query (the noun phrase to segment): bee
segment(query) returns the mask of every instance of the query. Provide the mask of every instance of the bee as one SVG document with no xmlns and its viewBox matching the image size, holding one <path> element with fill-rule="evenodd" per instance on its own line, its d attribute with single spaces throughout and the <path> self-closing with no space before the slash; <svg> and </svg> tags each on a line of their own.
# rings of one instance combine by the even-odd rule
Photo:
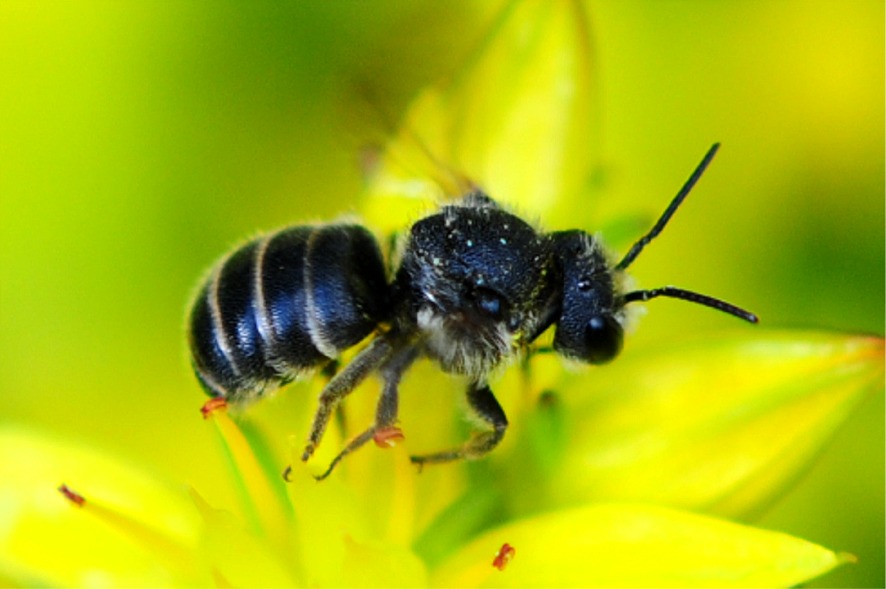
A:
<svg viewBox="0 0 886 589">
<path fill-rule="evenodd" d="M 618 263 L 613 263 L 599 240 L 583 229 L 542 233 L 477 189 L 414 223 L 409 229 L 397 265 L 389 278 L 379 243 L 367 229 L 357 224 L 339 223 L 290 227 L 248 243 L 225 257 L 212 271 L 192 305 L 188 329 L 192 362 L 197 379 L 209 395 L 235 405 L 252 401 L 310 371 L 335 362 L 342 353 L 372 335 L 369 343 L 332 377 L 321 392 L 302 460 L 310 460 L 339 404 L 369 375 L 377 372 L 383 381 L 374 423 L 348 443 L 318 479 L 327 477 L 342 458 L 374 439 L 380 446 L 403 437 L 397 425 L 400 378 L 422 356 L 435 361 L 444 372 L 466 377 L 468 406 L 487 427 L 459 447 L 410 458 L 417 466 L 480 457 L 494 449 L 504 437 L 509 422 L 488 383 L 491 372 L 529 347 L 548 329 L 553 327 L 553 350 L 565 358 L 599 365 L 613 360 L 622 350 L 626 305 L 659 297 L 670 297 L 704 305 L 756 324 L 756 315 L 719 299 L 671 286 L 646 290 L 624 290 L 624 273 L 644 248 L 662 231 L 710 163 L 720 145 L 714 144 L 650 231 L 637 241 Z"/>
</svg>

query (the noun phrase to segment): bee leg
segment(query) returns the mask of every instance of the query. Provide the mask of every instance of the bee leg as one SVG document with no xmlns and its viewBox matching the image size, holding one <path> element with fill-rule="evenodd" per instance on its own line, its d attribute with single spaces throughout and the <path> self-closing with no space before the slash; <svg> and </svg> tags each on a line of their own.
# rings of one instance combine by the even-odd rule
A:
<svg viewBox="0 0 886 589">
<path fill-rule="evenodd" d="M 315 415 L 308 441 L 302 456 L 302 461 L 306 461 L 312 456 L 324 433 L 333 412 L 342 400 L 349 394 L 374 370 L 384 363 L 393 352 L 393 345 L 387 338 L 377 337 L 342 370 L 335 375 L 322 391 L 319 400 L 319 406 Z"/>
<path fill-rule="evenodd" d="M 428 455 L 410 457 L 411 462 L 422 467 L 426 464 L 446 462 L 463 459 L 472 459 L 481 457 L 495 448 L 503 438 L 508 424 L 505 414 L 487 383 L 472 383 L 467 392 L 467 399 L 470 406 L 482 420 L 491 426 L 491 430 L 476 435 L 461 447 Z"/>
<path fill-rule="evenodd" d="M 393 427 L 397 420 L 399 400 L 399 384 L 403 374 L 418 356 L 418 349 L 414 347 L 407 347 L 395 354 L 382 368 L 380 372 L 384 381 L 382 392 L 378 402 L 374 424 L 349 442 L 347 446 L 334 458 L 325 472 L 315 478 L 319 480 L 325 479 L 345 456 L 358 449 L 379 433 Z"/>
<path fill-rule="evenodd" d="M 341 367 L 341 363 L 339 359 L 334 359 L 321 368 L 319 375 L 325 380 L 324 387 L 333 379 Z M 344 404 L 339 404 L 336 410 L 334 419 L 336 428 L 339 434 L 343 436 L 347 429 L 347 418 Z"/>
</svg>

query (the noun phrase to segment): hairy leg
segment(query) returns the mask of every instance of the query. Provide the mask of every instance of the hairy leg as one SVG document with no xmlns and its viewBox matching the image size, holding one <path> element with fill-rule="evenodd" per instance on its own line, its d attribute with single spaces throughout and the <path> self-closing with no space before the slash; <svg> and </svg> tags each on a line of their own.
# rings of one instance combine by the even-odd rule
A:
<svg viewBox="0 0 886 589">
<path fill-rule="evenodd" d="M 488 453 L 496 447 L 503 438 L 508 424 L 505 414 L 490 388 L 486 383 L 473 383 L 468 387 L 467 398 L 470 408 L 492 429 L 473 436 L 470 440 L 460 447 L 427 455 L 410 457 L 412 463 L 422 466 L 426 464 L 447 462 L 457 460 L 478 458 Z"/>
<path fill-rule="evenodd" d="M 318 408 L 314 418 L 308 441 L 302 456 L 302 461 L 306 461 L 312 456 L 324 433 L 333 412 L 340 402 L 358 386 L 370 373 L 381 365 L 390 357 L 394 350 L 393 344 L 382 335 L 375 339 L 342 370 L 335 375 L 321 393 Z"/>
<path fill-rule="evenodd" d="M 401 379 L 403 374 L 418 356 L 418 349 L 414 347 L 407 347 L 395 353 L 385 364 L 380 371 L 384 381 L 382 392 L 378 402 L 375 421 L 373 425 L 350 441 L 346 447 L 334 458 L 325 472 L 316 478 L 321 480 L 327 477 L 345 456 L 358 449 L 381 432 L 393 427 L 397 420 L 399 399 L 398 392 Z"/>
</svg>

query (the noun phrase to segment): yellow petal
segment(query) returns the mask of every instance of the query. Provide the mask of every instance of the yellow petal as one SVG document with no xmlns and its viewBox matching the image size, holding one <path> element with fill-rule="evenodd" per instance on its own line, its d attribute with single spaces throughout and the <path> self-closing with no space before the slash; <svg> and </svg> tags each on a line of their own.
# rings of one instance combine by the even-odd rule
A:
<svg viewBox="0 0 886 589">
<path fill-rule="evenodd" d="M 241 490 L 241 496 L 245 512 L 253 525 L 253 530 L 262 532 L 281 546 L 285 546 L 289 540 L 288 527 L 292 517 L 292 511 L 287 496 L 282 476 L 281 461 L 275 461 L 269 456 L 269 452 L 263 445 L 257 431 L 248 429 L 245 431 L 228 416 L 225 408 L 211 412 L 208 418 L 216 425 L 224 448 L 228 456 L 234 477 Z"/>
<path fill-rule="evenodd" d="M 291 553 L 285 551 L 278 545 L 262 535 L 246 528 L 240 520 L 230 513 L 210 507 L 197 492 L 192 490 L 192 496 L 205 522 L 201 560 L 212 573 L 216 585 L 235 587 L 287 587 L 300 585 L 295 576 L 296 563 Z"/>
<path fill-rule="evenodd" d="M 794 537 L 666 508 L 636 504 L 602 504 L 537 516 L 490 531 L 475 540 L 436 570 L 431 583 L 437 586 L 496 587 L 786 587 L 797 585 L 826 572 L 851 558 Z M 515 548 L 515 554 L 504 570 L 498 571 L 492 564 L 497 552 L 505 542 Z"/>
<path fill-rule="evenodd" d="M 365 511 L 359 497 L 334 473 L 322 482 L 315 480 L 310 467 L 301 462 L 300 457 L 303 446 L 299 443 L 292 464 L 287 487 L 295 513 L 297 540 L 300 547 L 301 561 L 305 583 L 310 586 L 343 586 L 342 573 L 347 550 L 346 537 L 369 538 L 370 534 Z"/>
<path fill-rule="evenodd" d="M 349 587 L 418 587 L 427 585 L 427 576 L 423 563 L 410 551 L 403 547 L 387 543 L 375 542 L 360 543 L 346 536 L 346 554 L 342 569 L 342 585 Z"/>
<path fill-rule="evenodd" d="M 7 427 L 0 430 L 0 576 L 4 584 L 70 586 L 141 586 L 204 585 L 212 580 L 195 566 L 200 525 L 198 517 L 184 491 L 168 487 L 144 472 L 91 448 L 19 428 Z M 87 504 L 80 508 L 59 493 L 58 486 L 66 483 L 86 497 Z"/>
<path fill-rule="evenodd" d="M 351 485 L 344 484 L 345 472 L 365 454 L 386 452 L 373 447 L 356 454 L 323 482 L 316 481 L 310 473 L 311 469 L 298 460 L 292 464 L 289 489 L 297 518 L 298 538 L 306 583 L 311 586 L 346 586 L 350 587 L 379 586 L 421 586 L 426 584 L 426 575 L 423 563 L 412 553 L 407 540 L 400 538 L 400 532 L 389 528 L 401 523 L 396 515 L 397 507 L 387 505 L 403 498 L 395 488 L 393 496 L 360 493 Z M 393 488 L 385 479 L 389 472 L 384 468 L 367 476 L 385 490 Z M 397 470 L 408 468 L 408 460 L 404 455 L 395 466 Z M 394 480 L 403 482 L 406 472 Z M 414 470 L 409 469 L 408 474 L 414 475 Z M 300 455 L 301 445 L 295 455 Z"/>
<path fill-rule="evenodd" d="M 547 481 L 536 485 L 539 495 L 546 493 L 555 505 L 605 500 L 631 500 L 683 507 L 731 517 L 747 517 L 769 504 L 809 465 L 866 394 L 883 391 L 883 339 L 815 332 L 757 331 L 731 335 L 710 335 L 703 340 L 641 350 L 629 350 L 613 364 L 564 379 L 555 398 L 555 446 L 545 452 Z M 518 443 L 514 451 L 530 458 L 534 454 Z M 546 431 L 534 418 L 535 433 Z M 543 413 L 551 420 L 550 407 Z"/>
<path fill-rule="evenodd" d="M 557 2 L 507 2 L 478 50 L 452 78 L 424 92 L 411 104 L 398 135 L 389 143 L 369 193 L 378 199 L 368 201 L 367 215 L 370 221 L 384 223 L 391 215 L 394 194 L 401 192 L 403 208 L 414 216 L 419 207 L 409 205 L 445 196 L 456 196 L 474 183 L 485 189 L 491 196 L 536 214 L 545 213 L 562 198 L 586 194 L 594 134 L 592 121 L 593 101 L 588 20 L 579 1 Z"/>
</svg>

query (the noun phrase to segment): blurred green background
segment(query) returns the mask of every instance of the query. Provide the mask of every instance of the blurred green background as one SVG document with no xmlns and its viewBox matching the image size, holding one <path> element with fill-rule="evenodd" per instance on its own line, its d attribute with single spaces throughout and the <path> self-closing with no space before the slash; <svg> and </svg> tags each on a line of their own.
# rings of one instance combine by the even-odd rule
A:
<svg viewBox="0 0 886 589">
<path fill-rule="evenodd" d="M 203 397 L 187 367 L 182 320 L 197 278 L 229 247 L 257 232 L 293 222 L 328 218 L 359 208 L 358 134 L 352 130 L 354 87 L 368 84 L 391 112 L 398 113 L 421 86 L 453 70 L 481 35 L 490 7 L 474 3 L 362 2 L 233 5 L 210 2 L 0 2 L 0 418 L 108 448 L 171 479 L 210 484 L 221 459 L 196 414 Z M 657 212 L 679 187 L 712 141 L 724 146 L 697 191 L 669 229 L 631 268 L 643 286 L 671 283 L 721 296 L 756 311 L 770 327 L 815 327 L 884 333 L 884 11 L 881 1 L 783 2 L 590 2 L 599 115 L 599 191 L 613 204 L 641 201 Z M 816 586 L 884 586 L 884 403 L 878 397 L 864 404 L 808 476 L 759 523 L 860 556 L 860 562 L 812 583 Z M 733 319 L 674 301 L 651 307 L 633 341 L 733 326 Z"/>
</svg>

